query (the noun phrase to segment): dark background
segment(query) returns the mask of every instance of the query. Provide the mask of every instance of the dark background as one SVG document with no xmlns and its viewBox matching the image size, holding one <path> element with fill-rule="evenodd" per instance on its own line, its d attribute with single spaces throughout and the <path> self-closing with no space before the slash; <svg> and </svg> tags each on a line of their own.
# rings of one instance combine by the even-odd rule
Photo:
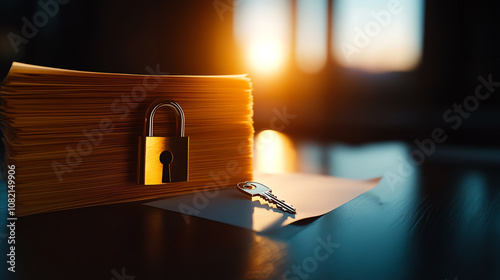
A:
<svg viewBox="0 0 500 280">
<path fill-rule="evenodd" d="M 310 138 L 319 141 L 337 141 L 356 144 L 374 141 L 401 140 L 411 143 L 415 140 L 429 137 L 433 128 L 442 127 L 449 136 L 447 143 L 481 146 L 496 146 L 500 128 L 500 102 L 495 91 L 490 98 L 480 103 L 479 109 L 463 122 L 459 129 L 452 130 L 449 123 L 445 123 L 442 116 L 445 111 L 474 93 L 479 74 L 486 78 L 491 73 L 494 80 L 500 80 L 499 52 L 500 48 L 500 3 L 496 1 L 426 1 L 423 56 L 420 64 L 414 71 L 373 74 L 343 68 L 335 63 L 330 54 L 325 69 L 314 75 L 302 74 L 292 61 L 284 74 L 277 78 L 275 85 L 261 84 L 257 78 L 253 80 L 255 101 L 255 126 L 257 131 L 268 128 L 273 108 L 287 107 L 287 111 L 300 116 L 282 131 L 296 138 Z M 154 0 L 132 1 L 88 1 L 72 0 L 60 7 L 60 11 L 26 44 L 21 44 L 19 53 L 15 52 L 6 35 L 10 32 L 21 34 L 22 16 L 30 19 L 40 8 L 36 1 L 1 1 L 0 6 L 0 77 L 6 75 L 12 61 L 80 70 L 132 73 L 146 73 L 145 66 L 159 64 L 163 72 L 174 74 L 229 74 L 250 72 L 243 66 L 241 51 L 237 47 L 233 37 L 233 11 L 226 11 L 221 21 L 212 1 L 162 1 Z M 331 8 L 335 1 L 329 2 Z"/>
<path fill-rule="evenodd" d="M 71 0 L 16 54 L 7 37 L 8 32 L 21 33 L 22 17 L 30 18 L 40 9 L 36 1 L 3 0 L 0 5 L 0 76 L 4 77 L 13 61 L 79 70 L 132 73 L 147 73 L 145 67 L 160 65 L 162 71 L 174 74 L 218 74 L 249 73 L 253 80 L 255 104 L 255 127 L 257 131 L 269 128 L 274 109 L 286 106 L 288 113 L 298 115 L 282 131 L 296 140 L 313 140 L 312 157 L 319 155 L 312 168 L 307 171 L 354 179 L 363 179 L 384 176 L 377 187 L 321 217 L 288 226 L 277 232 L 265 235 L 195 217 L 188 226 L 180 214 L 145 206 L 141 202 L 92 207 L 27 216 L 17 223 L 17 275 L 0 268 L 0 279 L 112 279 L 114 271 L 123 268 L 137 279 L 279 279 L 295 265 L 300 265 L 315 250 L 317 237 L 325 238 L 331 235 L 332 241 L 343 245 L 329 259 L 319 265 L 309 279 L 500 279 L 500 190 L 498 137 L 500 130 L 500 89 L 485 100 L 455 131 L 443 118 L 443 113 L 474 93 L 479 75 L 500 82 L 500 1 L 426 1 L 423 54 L 421 64 L 414 71 L 374 74 L 346 69 L 335 63 L 329 51 L 326 68 L 314 75 L 303 74 L 293 62 L 293 52 L 286 73 L 276 77 L 276 83 L 261 80 L 243 65 L 241 51 L 233 39 L 233 13 L 228 10 L 220 20 L 211 0 L 167 0 L 117 1 Z M 415 141 L 429 138 L 434 128 L 442 128 L 449 138 L 420 164 L 414 165 L 416 171 L 398 181 L 389 181 L 388 173 L 398 173 L 402 163 L 415 149 Z M 0 221 L 0 252 L 5 257 L 7 230 L 4 217 Z M 7 204 L 3 198 L 0 202 L 0 212 L 6 212 Z"/>
</svg>

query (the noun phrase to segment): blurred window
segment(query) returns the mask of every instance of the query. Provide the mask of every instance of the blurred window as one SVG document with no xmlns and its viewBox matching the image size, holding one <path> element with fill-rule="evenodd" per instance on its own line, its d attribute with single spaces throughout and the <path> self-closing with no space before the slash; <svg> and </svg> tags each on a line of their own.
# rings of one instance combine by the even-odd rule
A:
<svg viewBox="0 0 500 280">
<path fill-rule="evenodd" d="M 333 36 L 332 49 L 334 58 L 342 65 L 346 67 L 360 69 L 373 72 L 402 71 L 408 71 L 414 69 L 419 63 L 421 59 L 423 39 L 424 9 L 424 0 L 388 0 L 384 1 L 376 0 L 336 0 L 333 10 Z"/>
<path fill-rule="evenodd" d="M 310 73 L 314 73 L 320 71 L 326 63 L 327 57 L 327 36 L 328 14 L 328 0 L 297 0 L 297 10 L 296 63 L 303 72 Z"/>
<path fill-rule="evenodd" d="M 250 1 L 238 1 L 235 5 L 234 27 L 235 39 L 243 49 L 246 63 L 250 70 L 267 74 L 277 72 L 289 63 L 292 43 L 292 32 L 296 32 L 296 51 L 295 62 L 301 71 L 308 73 L 315 73 L 321 70 L 327 62 L 328 32 L 328 22 L 329 12 L 333 19 L 331 53 L 337 63 L 348 68 L 354 68 L 372 72 L 405 71 L 413 70 L 420 63 L 423 43 L 424 0 L 334 0 L 332 12 L 328 8 L 328 0 L 296 0 L 296 30 L 293 30 L 292 1 L 284 0 L 252 0 Z"/>
</svg>

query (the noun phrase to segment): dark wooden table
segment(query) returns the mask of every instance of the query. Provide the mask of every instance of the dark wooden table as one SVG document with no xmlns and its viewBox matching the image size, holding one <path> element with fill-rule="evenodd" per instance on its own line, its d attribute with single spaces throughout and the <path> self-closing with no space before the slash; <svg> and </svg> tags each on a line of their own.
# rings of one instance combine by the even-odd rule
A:
<svg viewBox="0 0 500 280">
<path fill-rule="evenodd" d="M 500 176 L 497 152 L 483 149 L 477 152 L 473 149 L 448 148 L 439 149 L 409 176 L 400 176 L 397 169 L 381 172 L 387 176 L 390 172 L 401 177 L 389 182 L 385 177 L 376 188 L 321 217 L 301 222 L 264 235 L 247 230 L 195 217 L 187 225 L 181 214 L 145 206 L 140 203 L 129 203 L 27 216 L 19 219 L 16 228 L 16 273 L 6 272 L 7 245 L 5 219 L 1 220 L 1 270 L 0 279 L 137 279 L 407 279 L 500 279 Z M 2 198 L 2 217 L 5 217 L 5 204 Z M 364 167 L 352 166 L 362 173 Z"/>
</svg>

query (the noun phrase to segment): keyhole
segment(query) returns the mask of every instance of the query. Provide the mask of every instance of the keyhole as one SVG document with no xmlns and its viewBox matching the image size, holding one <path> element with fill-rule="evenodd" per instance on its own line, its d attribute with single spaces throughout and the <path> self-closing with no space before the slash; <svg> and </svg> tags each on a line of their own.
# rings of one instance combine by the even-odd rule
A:
<svg viewBox="0 0 500 280">
<path fill-rule="evenodd" d="M 163 151 L 160 155 L 160 161 L 163 165 L 162 183 L 167 183 L 171 182 L 171 178 L 170 165 L 173 159 L 173 156 L 171 152 L 169 151 Z"/>
</svg>

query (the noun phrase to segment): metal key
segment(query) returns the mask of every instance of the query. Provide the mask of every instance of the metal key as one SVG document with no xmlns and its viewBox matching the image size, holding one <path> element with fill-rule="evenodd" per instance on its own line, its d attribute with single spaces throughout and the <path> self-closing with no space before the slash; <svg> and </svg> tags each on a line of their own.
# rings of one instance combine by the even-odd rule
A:
<svg viewBox="0 0 500 280">
<path fill-rule="evenodd" d="M 291 205 L 282 200 L 278 199 L 275 195 L 271 193 L 273 191 L 266 186 L 260 183 L 256 182 L 251 182 L 247 181 L 245 182 L 241 182 L 237 184 L 237 188 L 244 193 L 253 197 L 258 196 L 262 198 L 266 201 L 273 204 L 279 209 L 285 212 L 291 213 L 292 214 L 296 214 L 296 209 Z"/>
</svg>

